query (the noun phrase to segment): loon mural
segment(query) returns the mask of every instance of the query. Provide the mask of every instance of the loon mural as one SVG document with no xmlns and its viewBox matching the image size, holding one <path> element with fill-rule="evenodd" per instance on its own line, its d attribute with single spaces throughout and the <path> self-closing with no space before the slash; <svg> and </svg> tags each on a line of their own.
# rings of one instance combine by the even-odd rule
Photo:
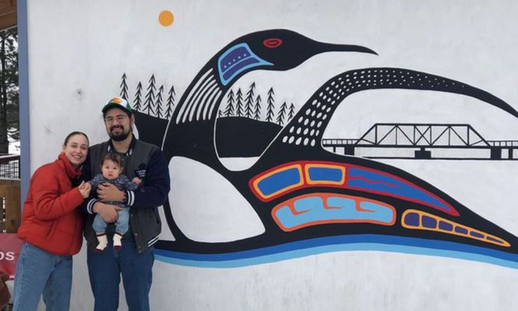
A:
<svg viewBox="0 0 518 311">
<path fill-rule="evenodd" d="M 372 160 L 328 152 L 321 146 L 323 134 L 338 106 L 345 103 L 349 95 L 370 90 L 391 89 L 444 92 L 472 97 L 518 117 L 518 112 L 507 103 L 487 92 L 463 83 L 435 75 L 401 68 L 366 68 L 346 71 L 328 80 L 312 95 L 288 124 L 284 126 L 252 166 L 240 169 L 229 169 L 219 155 L 215 138 L 219 107 L 226 93 L 240 77 L 254 70 L 286 71 L 295 68 L 313 56 L 328 52 L 364 53 L 377 56 L 373 50 L 362 46 L 321 43 L 289 30 L 275 29 L 248 34 L 233 41 L 211 58 L 192 81 L 181 98 L 163 134 L 160 126 L 143 126 L 136 117 L 141 137 L 162 138 L 162 148 L 170 165 L 173 189 L 163 210 L 172 238 L 157 242 L 158 259 L 177 264 L 216 267 L 231 267 L 255 264 L 338 250 L 375 250 L 426 254 L 474 260 L 518 268 L 518 239 L 512 234 L 480 216 L 433 185 L 396 167 Z M 209 206 L 211 201 L 225 202 L 226 198 L 238 196 L 242 198 L 219 206 L 223 216 L 209 220 L 217 228 L 219 223 L 232 223 L 235 211 L 245 213 L 246 217 L 236 216 L 234 220 L 243 231 L 235 236 L 215 233 L 199 234 L 192 227 L 204 225 L 211 216 L 207 207 L 194 200 L 177 201 L 190 190 L 190 198 L 204 196 Z M 193 186 L 187 190 L 184 182 L 189 180 Z M 214 193 L 221 196 L 220 201 L 212 197 Z M 250 221 L 241 224 L 243 218 Z"/>
</svg>

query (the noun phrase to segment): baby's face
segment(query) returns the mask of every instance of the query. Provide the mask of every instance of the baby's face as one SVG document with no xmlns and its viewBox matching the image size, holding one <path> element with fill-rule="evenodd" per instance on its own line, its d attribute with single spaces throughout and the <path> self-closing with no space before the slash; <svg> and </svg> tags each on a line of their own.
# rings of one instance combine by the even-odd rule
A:
<svg viewBox="0 0 518 311">
<path fill-rule="evenodd" d="M 110 179 L 114 179 L 118 178 L 122 170 L 120 166 L 114 162 L 110 160 L 106 160 L 103 162 L 102 169 L 102 173 L 105 178 Z"/>
</svg>

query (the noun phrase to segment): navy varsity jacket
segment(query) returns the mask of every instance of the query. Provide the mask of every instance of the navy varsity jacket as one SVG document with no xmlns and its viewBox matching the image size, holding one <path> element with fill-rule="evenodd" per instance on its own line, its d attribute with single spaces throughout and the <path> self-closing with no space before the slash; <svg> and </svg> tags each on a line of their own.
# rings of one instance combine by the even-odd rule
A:
<svg viewBox="0 0 518 311">
<path fill-rule="evenodd" d="M 133 136 L 129 149 L 123 157 L 123 172 L 130 180 L 137 176 L 143 181 L 137 190 L 126 190 L 127 204 L 130 208 L 130 224 L 132 233 L 136 243 L 137 251 L 142 253 L 158 241 L 158 236 L 161 231 L 161 221 L 157 208 L 165 203 L 170 187 L 169 169 L 161 149 L 154 145 L 138 140 Z M 83 166 L 83 178 L 87 181 L 101 172 L 100 164 L 105 154 L 114 150 L 111 140 L 90 147 L 87 158 Z M 85 200 L 81 208 L 86 214 L 84 233 L 89 248 L 94 249 L 98 242 L 92 227 L 93 220 L 95 215 L 92 210 L 94 203 L 98 201 L 95 193 L 91 193 L 89 199 Z"/>
</svg>

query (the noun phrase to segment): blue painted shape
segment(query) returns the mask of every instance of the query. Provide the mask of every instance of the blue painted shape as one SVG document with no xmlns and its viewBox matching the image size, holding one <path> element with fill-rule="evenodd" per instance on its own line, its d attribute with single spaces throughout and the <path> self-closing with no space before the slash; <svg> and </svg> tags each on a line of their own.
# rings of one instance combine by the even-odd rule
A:
<svg viewBox="0 0 518 311">
<path fill-rule="evenodd" d="M 334 168 L 320 167 L 309 167 L 308 172 L 310 180 L 315 181 L 323 181 L 338 182 L 342 181 L 343 177 L 343 173 L 342 170 Z"/>
<path fill-rule="evenodd" d="M 455 228 L 455 232 L 457 233 L 466 234 L 468 233 L 468 230 L 462 227 L 456 226 Z"/>
<path fill-rule="evenodd" d="M 471 231 L 470 234 L 471 236 L 479 238 L 484 238 L 484 235 L 474 231 Z"/>
<path fill-rule="evenodd" d="M 417 213 L 410 213 L 406 214 L 404 221 L 406 225 L 417 227 L 420 225 L 420 215 Z"/>
<path fill-rule="evenodd" d="M 384 193 L 391 195 L 410 199 L 420 201 L 439 208 L 439 209 L 454 212 L 451 208 L 439 200 L 427 193 L 411 186 L 400 180 L 389 176 L 359 168 L 350 168 L 348 172 L 348 185 L 352 187 L 363 189 L 367 191 L 374 191 Z M 356 178 L 364 178 L 362 179 L 354 179 Z"/>
<path fill-rule="evenodd" d="M 263 195 L 268 196 L 273 194 L 287 187 L 295 185 L 301 182 L 300 172 L 298 168 L 290 168 L 273 174 L 265 178 L 256 184 Z"/>
<path fill-rule="evenodd" d="M 262 59 L 252 52 L 248 44 L 242 43 L 229 48 L 229 49 L 218 58 L 218 71 L 220 79 L 225 86 L 232 81 L 232 79 L 242 72 L 258 66 L 272 66 L 273 64 Z"/>
<path fill-rule="evenodd" d="M 449 223 L 442 221 L 439 222 L 439 227 L 441 230 L 452 231 L 453 229 L 453 225 Z"/>
<path fill-rule="evenodd" d="M 489 240 L 500 244 L 504 244 L 503 241 L 490 237 L 492 236 L 487 236 L 487 240 Z"/>
<path fill-rule="evenodd" d="M 307 197 L 295 201 L 294 206 L 296 212 L 303 212 L 300 214 L 293 214 L 288 206 L 284 206 L 278 209 L 275 214 L 282 225 L 286 228 L 293 228 L 305 224 L 317 221 L 323 218 L 325 212 L 322 198 L 318 197 Z"/>
<path fill-rule="evenodd" d="M 446 257 L 482 262 L 511 268 L 518 269 L 518 255 L 496 250 L 454 242 L 397 236 L 364 234 L 357 235 L 344 235 L 311 239 L 237 252 L 214 254 L 201 254 L 177 252 L 160 249 L 154 249 L 157 260 L 172 264 L 185 266 L 211 268 L 233 268 L 250 266 L 304 257 L 317 254 L 348 251 L 373 251 L 394 252 L 410 254 L 417 254 Z"/>
<path fill-rule="evenodd" d="M 288 206 L 284 206 L 278 209 L 275 214 L 282 225 L 286 228 L 293 228 L 298 226 L 309 225 L 314 222 L 331 223 L 351 221 L 374 221 L 389 224 L 393 222 L 394 216 L 392 209 L 372 202 L 361 202 L 360 206 L 362 210 L 357 210 L 355 200 L 341 197 L 329 197 L 327 200 L 328 207 L 333 207 L 325 210 L 322 198 L 318 197 L 307 197 L 295 201 L 294 206 L 296 214 L 292 213 Z"/>
<path fill-rule="evenodd" d="M 422 223 L 423 227 L 428 228 L 435 229 L 437 226 L 437 220 L 434 218 L 424 215 L 422 217 Z"/>
<path fill-rule="evenodd" d="M 371 202 L 365 201 L 360 203 L 361 209 L 370 211 L 362 211 L 357 213 L 359 219 L 376 221 L 384 223 L 389 224 L 393 222 L 395 216 L 393 210 L 385 206 Z M 329 198 L 328 202 L 329 206 L 334 206 L 334 199 L 341 199 L 339 198 Z"/>
</svg>

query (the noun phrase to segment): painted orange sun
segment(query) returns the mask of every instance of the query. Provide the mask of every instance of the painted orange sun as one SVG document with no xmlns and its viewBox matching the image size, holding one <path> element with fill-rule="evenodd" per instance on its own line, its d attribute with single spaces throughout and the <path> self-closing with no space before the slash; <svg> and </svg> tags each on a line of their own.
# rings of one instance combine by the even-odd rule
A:
<svg viewBox="0 0 518 311">
<path fill-rule="evenodd" d="M 172 25 L 174 21 L 174 16 L 172 12 L 168 10 L 164 10 L 162 11 L 161 11 L 158 17 L 159 22 L 162 26 L 167 27 Z"/>
</svg>

